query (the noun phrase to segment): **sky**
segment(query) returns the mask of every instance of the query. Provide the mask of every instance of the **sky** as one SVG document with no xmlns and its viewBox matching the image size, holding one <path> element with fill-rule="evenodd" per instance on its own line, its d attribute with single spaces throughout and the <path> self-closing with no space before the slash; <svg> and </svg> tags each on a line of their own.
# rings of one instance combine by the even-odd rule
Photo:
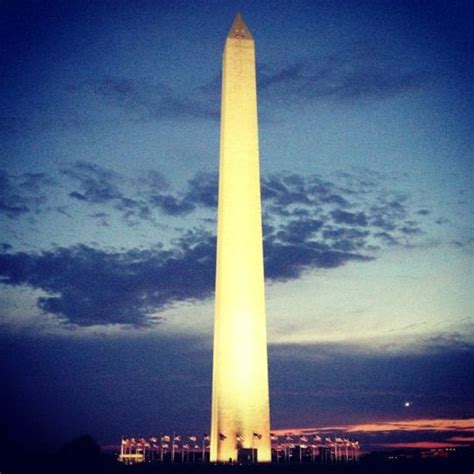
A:
<svg viewBox="0 0 474 474">
<path fill-rule="evenodd" d="M 120 436 L 172 432 L 209 432 L 221 65 L 224 42 L 236 12 L 240 12 L 256 41 L 260 148 L 272 430 L 333 429 L 369 435 L 373 447 L 403 443 L 472 443 L 474 358 L 473 287 L 473 4 L 464 1 L 361 1 L 67 1 L 6 1 L 0 4 L 0 194 L 0 370 L 6 389 L 1 392 L 3 428 L 19 443 L 35 436 L 41 445 L 53 447 L 86 432 L 105 445 L 116 443 Z M 387 423 L 411 428 L 382 431 Z"/>
</svg>

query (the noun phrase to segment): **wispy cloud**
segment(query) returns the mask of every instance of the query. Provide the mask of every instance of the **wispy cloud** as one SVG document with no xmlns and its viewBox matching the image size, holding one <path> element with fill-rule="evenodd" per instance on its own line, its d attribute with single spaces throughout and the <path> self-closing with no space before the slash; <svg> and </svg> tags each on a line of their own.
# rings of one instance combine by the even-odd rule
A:
<svg viewBox="0 0 474 474">
<path fill-rule="evenodd" d="M 77 161 L 71 165 L 62 169 L 62 174 L 71 180 L 75 184 L 75 189 L 69 193 L 69 197 L 74 200 L 87 204 L 94 205 L 101 205 L 108 204 L 121 213 L 127 223 L 131 225 L 136 224 L 138 220 L 151 220 L 151 209 L 148 203 L 138 197 L 129 197 L 123 189 L 125 178 L 116 172 L 93 163 L 81 161 Z"/>
<path fill-rule="evenodd" d="M 261 66 L 258 84 L 261 92 L 275 100 L 283 100 L 289 97 L 294 101 L 332 99 L 342 102 L 381 100 L 418 90 L 428 82 L 429 76 L 427 71 L 411 66 L 400 58 L 390 57 L 378 51 L 359 44 L 350 51 L 340 51 L 327 57 L 316 57 L 278 69 L 271 68 L 265 65 Z"/>
<path fill-rule="evenodd" d="M 94 94 L 112 105 L 120 108 L 126 112 L 132 121 L 141 122 L 171 120 L 191 118 L 217 120 L 220 114 L 218 100 L 209 100 L 209 93 L 201 87 L 197 87 L 187 96 L 177 92 L 172 85 L 145 78 L 117 77 L 105 77 L 71 85 L 69 91 L 75 93 L 84 91 Z"/>
<path fill-rule="evenodd" d="M 410 203 L 408 197 L 385 189 L 378 180 L 347 173 L 332 180 L 316 175 L 303 175 L 292 173 L 281 173 L 262 177 L 262 189 L 266 243 L 291 245 L 304 242 L 311 243 L 313 249 L 351 252 L 411 243 L 424 236 L 427 222 L 433 220 L 428 209 L 423 209 L 423 214 L 415 203 Z M 128 225 L 137 225 L 144 221 L 156 223 L 160 214 L 169 217 L 181 218 L 200 210 L 207 211 L 210 218 L 215 216 L 217 204 L 218 186 L 217 174 L 201 172 L 190 178 L 182 190 L 173 189 L 158 171 L 150 171 L 138 182 L 126 177 L 115 171 L 89 162 L 79 161 L 62 168 L 63 187 L 73 203 L 91 206 L 93 211 L 90 215 L 119 213 Z M 3 183 L 1 202 L 1 210 L 10 217 L 19 217 L 38 210 L 48 197 L 44 187 L 53 183 L 52 178 L 40 173 L 12 177 L 5 172 L 0 177 Z M 95 220 L 103 225 L 104 220 Z"/>
<path fill-rule="evenodd" d="M 11 218 L 17 218 L 25 214 L 32 213 L 39 213 L 47 201 L 47 188 L 53 185 L 54 181 L 51 177 L 44 173 L 24 173 L 17 175 L 10 174 L 4 170 L 0 170 L 0 212 Z"/>
<path fill-rule="evenodd" d="M 69 196 L 75 199 L 95 204 L 100 204 L 111 201 L 115 199 L 120 199 L 122 195 L 119 190 L 118 185 L 121 178 L 117 173 L 90 162 L 78 161 L 73 166 L 66 168 L 61 173 L 77 182 L 79 189 L 70 193 Z"/>
</svg>

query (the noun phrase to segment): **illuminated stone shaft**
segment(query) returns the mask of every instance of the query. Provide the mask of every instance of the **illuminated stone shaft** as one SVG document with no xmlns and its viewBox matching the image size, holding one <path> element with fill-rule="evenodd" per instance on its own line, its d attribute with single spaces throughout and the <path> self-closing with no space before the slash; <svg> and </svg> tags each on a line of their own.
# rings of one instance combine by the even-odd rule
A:
<svg viewBox="0 0 474 474">
<path fill-rule="evenodd" d="M 237 460 L 238 448 L 250 448 L 257 449 L 258 462 L 271 462 L 269 415 L 268 375 L 265 309 L 258 134 L 255 59 L 254 41 L 241 16 L 237 15 L 226 41 L 223 59 L 218 218 L 213 376 L 211 441 L 211 461 Z"/>
</svg>

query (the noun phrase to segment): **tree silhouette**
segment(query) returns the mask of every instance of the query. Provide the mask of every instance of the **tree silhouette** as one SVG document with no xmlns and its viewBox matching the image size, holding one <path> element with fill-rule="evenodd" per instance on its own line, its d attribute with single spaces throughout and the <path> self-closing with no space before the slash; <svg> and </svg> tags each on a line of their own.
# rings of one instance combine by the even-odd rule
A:
<svg viewBox="0 0 474 474">
<path fill-rule="evenodd" d="M 59 454 L 61 460 L 69 465 L 82 466 L 90 466 L 99 464 L 101 460 L 101 449 L 97 442 L 89 435 L 82 435 L 65 444 L 61 449 Z"/>
</svg>

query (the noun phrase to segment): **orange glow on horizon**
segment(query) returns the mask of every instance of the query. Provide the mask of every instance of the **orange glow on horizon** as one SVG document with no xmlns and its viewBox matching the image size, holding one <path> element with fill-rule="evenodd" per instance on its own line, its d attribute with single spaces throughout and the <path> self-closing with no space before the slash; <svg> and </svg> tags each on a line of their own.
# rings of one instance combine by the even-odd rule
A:
<svg viewBox="0 0 474 474">
<path fill-rule="evenodd" d="M 347 432 L 369 432 L 392 431 L 474 431 L 474 418 L 469 419 L 426 419 L 383 422 L 368 424 L 351 425 L 347 427 Z"/>
<path fill-rule="evenodd" d="M 461 436 L 455 436 L 450 438 L 447 440 L 452 442 L 469 443 L 474 443 L 474 436 L 465 436 L 467 437 Z"/>
<path fill-rule="evenodd" d="M 396 449 L 403 448 L 431 449 L 446 448 L 452 448 L 467 447 L 471 445 L 467 444 L 459 444 L 446 442 L 430 441 L 422 441 L 418 442 L 404 442 L 392 443 L 378 444 L 377 446 Z"/>
<path fill-rule="evenodd" d="M 282 429 L 271 429 L 277 435 L 283 435 L 290 432 L 297 433 L 329 432 L 338 431 L 350 433 L 363 432 L 386 432 L 403 431 L 407 432 L 426 431 L 470 431 L 474 432 L 474 418 L 467 419 L 427 419 L 407 420 L 385 421 L 359 424 L 332 426 L 314 427 L 294 427 Z"/>
</svg>

